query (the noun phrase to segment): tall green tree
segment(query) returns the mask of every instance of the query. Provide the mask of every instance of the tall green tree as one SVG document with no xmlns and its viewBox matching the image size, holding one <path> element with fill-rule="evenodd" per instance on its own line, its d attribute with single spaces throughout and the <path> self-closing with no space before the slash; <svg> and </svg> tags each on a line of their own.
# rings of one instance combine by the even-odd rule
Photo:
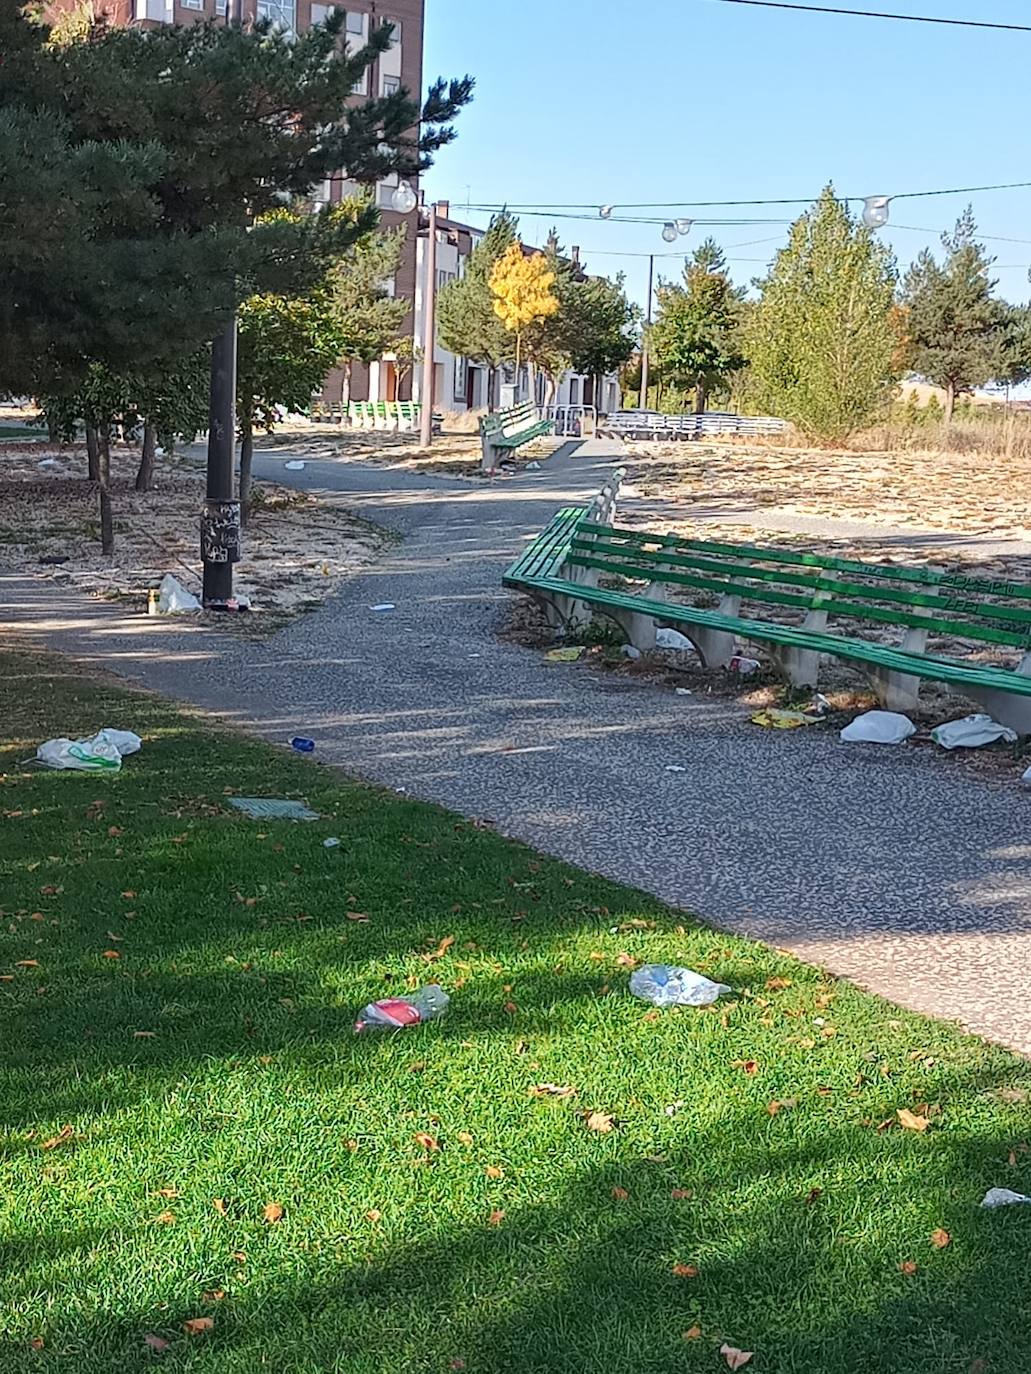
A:
<svg viewBox="0 0 1031 1374">
<path fill-rule="evenodd" d="M 929 250 L 924 250 L 905 276 L 903 298 L 907 308 L 907 326 L 912 346 L 912 366 L 917 372 L 945 390 L 944 422 L 952 419 L 957 394 L 993 380 L 1007 369 L 1008 314 L 1006 306 L 993 295 L 996 282 L 988 275 L 993 260 L 976 240 L 976 226 L 970 206 L 957 221 L 953 233 L 941 236 L 946 258 L 940 264 Z"/>
<path fill-rule="evenodd" d="M 366 232 L 331 266 L 326 285 L 341 349 L 338 362 L 342 369 L 341 402 L 346 406 L 350 396 L 351 371 L 355 360 L 368 364 L 397 348 L 403 323 L 413 304 L 407 298 L 395 296 L 389 286 L 396 278 L 405 242 L 405 228 L 386 231 L 375 229 Z M 366 223 L 369 199 L 366 195 L 345 200 L 330 213 L 352 221 Z"/>
<path fill-rule="evenodd" d="M 665 376 L 681 387 L 695 390 L 695 412 L 701 414 L 705 409 L 708 395 L 713 388 L 725 385 L 747 362 L 741 346 L 742 292 L 734 287 L 727 272 L 725 259 L 714 239 L 707 238 L 684 266 L 682 283 L 660 282 L 657 292 L 658 316 L 652 328 L 649 344 Z"/>
<path fill-rule="evenodd" d="M 755 385 L 758 402 L 772 413 L 794 422 L 805 434 L 822 441 L 839 442 L 883 412 L 889 404 L 897 378 L 898 339 L 894 322 L 895 267 L 891 252 L 855 218 L 829 185 L 815 204 L 792 225 L 787 246 L 778 253 L 768 277 L 758 283 L 761 298 L 748 316 L 744 349 L 751 362 L 750 383 Z"/>
<path fill-rule="evenodd" d="M 441 290 L 437 299 L 437 336 L 441 344 L 452 352 L 488 369 L 488 406 L 493 409 L 495 402 L 497 368 L 514 360 L 515 338 L 495 312 L 490 280 L 495 265 L 518 237 L 518 221 L 505 210 L 492 217 L 488 230 L 469 255 L 464 275 L 448 283 Z"/>
</svg>

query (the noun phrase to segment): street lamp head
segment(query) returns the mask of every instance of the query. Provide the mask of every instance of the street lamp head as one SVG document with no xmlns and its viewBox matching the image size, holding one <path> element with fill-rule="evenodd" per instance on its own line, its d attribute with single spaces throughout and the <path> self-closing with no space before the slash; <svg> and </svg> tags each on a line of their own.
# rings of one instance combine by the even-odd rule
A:
<svg viewBox="0 0 1031 1374">
<path fill-rule="evenodd" d="M 598 213 L 600 218 L 605 219 L 611 218 L 614 206 L 607 204 L 599 207 Z"/>
<path fill-rule="evenodd" d="M 393 209 L 400 214 L 409 214 L 416 208 L 418 201 L 415 192 L 407 181 L 401 181 L 391 196 L 391 204 Z"/>
<path fill-rule="evenodd" d="M 675 223 L 676 230 L 679 235 L 686 236 L 690 231 L 694 222 L 691 218 L 678 218 Z"/>
<path fill-rule="evenodd" d="M 664 241 L 668 243 L 674 242 L 678 236 L 677 226 L 672 222 L 666 222 L 663 227 L 661 234 Z"/>
<path fill-rule="evenodd" d="M 887 224 L 889 217 L 890 196 L 872 196 L 865 199 L 862 214 L 862 221 L 865 226 L 871 229 L 878 229 Z"/>
</svg>

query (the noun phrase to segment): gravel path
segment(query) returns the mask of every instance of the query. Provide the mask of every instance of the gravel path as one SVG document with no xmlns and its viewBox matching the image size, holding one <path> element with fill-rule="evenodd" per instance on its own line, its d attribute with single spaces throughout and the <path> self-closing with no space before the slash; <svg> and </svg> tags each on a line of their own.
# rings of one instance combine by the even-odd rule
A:
<svg viewBox="0 0 1031 1374">
<path fill-rule="evenodd" d="M 822 731 L 767 733 L 749 725 L 738 703 L 672 693 L 572 665 L 549 665 L 535 652 L 497 641 L 493 632 L 507 595 L 500 587 L 500 569 L 560 504 L 583 501 L 618 457 L 615 447 L 594 441 L 559 454 L 540 471 L 484 485 L 332 461 L 308 461 L 303 472 L 283 473 L 284 455 L 255 458 L 260 474 L 306 487 L 348 492 L 348 504 L 406 536 L 395 549 L 318 613 L 296 622 L 264 644 L 122 612 L 25 577 L 0 577 L 0 619 L 46 643 L 283 741 L 299 731 L 317 738 L 320 757 L 368 778 L 497 823 L 499 829 L 578 864 L 650 890 L 714 923 L 787 948 L 904 1004 L 949 1018 L 1031 1054 L 1031 1011 L 1024 970 L 1031 961 L 1031 798 L 1012 779 L 985 780 L 924 751 L 847 746 Z M 384 601 L 397 604 L 391 613 L 369 609 Z"/>
</svg>

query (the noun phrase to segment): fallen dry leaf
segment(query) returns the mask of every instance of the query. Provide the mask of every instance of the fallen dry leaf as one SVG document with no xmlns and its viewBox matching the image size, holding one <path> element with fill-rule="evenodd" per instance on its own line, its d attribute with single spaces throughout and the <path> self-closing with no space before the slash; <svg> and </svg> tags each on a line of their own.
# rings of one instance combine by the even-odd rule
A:
<svg viewBox="0 0 1031 1374">
<path fill-rule="evenodd" d="M 485 1176 L 491 1179 L 501 1179 L 504 1175 L 504 1171 L 501 1167 L 493 1165 L 488 1165 L 485 1169 Z"/>
<path fill-rule="evenodd" d="M 699 1272 L 697 1266 L 680 1263 L 672 1265 L 672 1271 L 675 1276 L 685 1278 L 693 1278 L 698 1276 Z"/>
<path fill-rule="evenodd" d="M 163 1338 L 153 1333 L 144 1333 L 143 1338 L 144 1343 L 151 1349 L 159 1353 L 165 1351 L 169 1346 L 169 1342 Z"/>
<path fill-rule="evenodd" d="M 62 886 L 46 885 L 39 889 L 41 895 L 48 896 L 53 896 L 60 895 L 64 890 Z"/>
<path fill-rule="evenodd" d="M 473 1143 L 473 1138 L 472 1134 L 466 1131 L 457 1132 L 457 1140 L 462 1144 L 466 1146 L 471 1146 Z"/>
<path fill-rule="evenodd" d="M 823 1188 L 815 1187 L 808 1192 L 805 1199 L 805 1203 L 807 1206 L 815 1203 L 823 1194 Z"/>
<path fill-rule="evenodd" d="M 270 1202 L 265 1205 L 262 1215 L 265 1221 L 271 1224 L 279 1222 L 284 1214 L 284 1209 L 278 1202 Z"/>
<path fill-rule="evenodd" d="M 790 1098 L 781 1100 L 774 1100 L 769 1103 L 767 1108 L 768 1112 L 772 1117 L 784 1110 L 790 1110 L 794 1108 L 798 1105 L 798 1098 Z"/>
<path fill-rule="evenodd" d="M 71 1141 L 74 1136 L 74 1129 L 70 1124 L 64 1126 L 58 1134 L 42 1143 L 41 1148 L 47 1150 L 54 1149 Z"/>
<path fill-rule="evenodd" d="M 728 1368 L 732 1370 L 739 1370 L 748 1364 L 754 1357 L 754 1352 L 742 1350 L 725 1343 L 720 1346 L 720 1352 Z"/>
<path fill-rule="evenodd" d="M 175 1215 L 169 1210 L 163 1211 L 154 1218 L 154 1222 L 160 1224 L 174 1224 L 176 1220 Z"/>
<path fill-rule="evenodd" d="M 698 1325 L 694 1325 L 683 1333 L 683 1339 L 690 1341 L 696 1340 L 700 1338 L 702 1334 L 702 1328 Z"/>
<path fill-rule="evenodd" d="M 45 1342 L 43 1337 L 38 1336 L 31 1339 L 29 1343 L 31 1349 L 37 1351 L 44 1349 Z"/>
<path fill-rule="evenodd" d="M 621 1201 L 627 1200 L 629 1196 L 629 1192 L 624 1188 L 620 1186 L 614 1186 L 611 1191 L 611 1195 L 614 1200 Z"/>
<path fill-rule="evenodd" d="M 103 957 L 106 959 L 111 959 L 116 960 L 122 957 L 120 951 L 113 949 L 108 949 L 103 952 Z"/>
<path fill-rule="evenodd" d="M 227 1208 L 225 1200 L 220 1197 L 212 1200 L 212 1207 L 219 1215 L 224 1217 L 227 1216 Z"/>
<path fill-rule="evenodd" d="M 367 913 L 356 911 L 346 911 L 346 919 L 353 922 L 358 922 L 367 923 L 370 919 Z"/>
<path fill-rule="evenodd" d="M 203 1291 L 202 1298 L 205 1302 L 218 1302 L 224 1300 L 226 1296 L 226 1290 L 219 1288 L 211 1290 Z"/>
<path fill-rule="evenodd" d="M 133 1038 L 154 1038 L 156 1034 L 154 1031 L 144 1030 L 137 1030 L 133 1032 Z"/>
<path fill-rule="evenodd" d="M 439 944 L 432 952 L 424 953 L 420 956 L 425 962 L 432 962 L 441 959 L 447 952 L 455 942 L 456 937 L 452 934 L 443 938 Z"/>
<path fill-rule="evenodd" d="M 626 953 L 621 953 L 617 955 L 616 962 L 619 966 L 630 968 L 635 968 L 638 962 L 637 959 Z"/>
<path fill-rule="evenodd" d="M 943 1228 L 938 1228 L 931 1233 L 930 1239 L 932 1246 L 938 1249 L 943 1249 L 948 1247 L 951 1243 L 952 1238 L 950 1233 Z"/>
<path fill-rule="evenodd" d="M 214 1318 L 209 1316 L 196 1317 L 198 1318 L 189 1319 L 183 1323 L 183 1328 L 188 1334 L 193 1335 L 212 1330 L 214 1326 Z"/>
<path fill-rule="evenodd" d="M 504 1218 L 505 1212 L 499 1209 L 491 1210 L 488 1220 L 490 1225 L 496 1226 L 499 1225 Z"/>
<path fill-rule="evenodd" d="M 896 1111 L 897 1118 L 899 1123 L 903 1128 L 922 1133 L 927 1131 L 930 1125 L 928 1118 L 922 1114 L 918 1115 L 907 1109 L 903 1108 Z"/>
<path fill-rule="evenodd" d="M 671 1200 L 687 1200 L 693 1198 L 693 1189 L 676 1188 L 671 1191 Z"/>
<path fill-rule="evenodd" d="M 382 1214 L 378 1209 L 369 1209 L 366 1213 L 366 1219 L 372 1223 L 375 1224 L 381 1220 Z"/>
<path fill-rule="evenodd" d="M 160 1197 L 166 1199 L 177 1199 L 180 1195 L 179 1190 L 173 1187 L 167 1187 L 155 1191 L 154 1196 Z"/>
<path fill-rule="evenodd" d="M 537 1097 L 548 1096 L 564 1099 L 576 1095 L 576 1089 L 570 1085 L 560 1085 L 552 1083 L 543 1083 L 531 1086 L 528 1090 L 529 1095 Z"/>
<path fill-rule="evenodd" d="M 18 968 L 31 969 L 39 967 L 39 961 L 32 959 L 24 959 L 15 962 L 14 967 Z"/>
<path fill-rule="evenodd" d="M 765 985 L 765 990 L 774 991 L 784 990 L 792 986 L 792 980 L 777 976 L 767 979 Z"/>
<path fill-rule="evenodd" d="M 137 892 L 133 890 L 125 890 L 120 894 L 123 899 L 130 900 L 135 899 L 137 895 Z"/>
<path fill-rule="evenodd" d="M 511 999 L 504 1004 L 503 1009 L 506 1014 L 513 1015 L 518 1012 L 518 1006 Z"/>
<path fill-rule="evenodd" d="M 426 1133 L 420 1132 L 413 1137 L 415 1141 L 420 1147 L 429 1152 L 437 1151 L 440 1147 L 438 1140 L 434 1137 Z"/>
<path fill-rule="evenodd" d="M 918 1271 L 918 1266 L 914 1261 L 908 1260 L 899 1263 L 899 1269 L 904 1275 L 911 1276 L 915 1275 Z"/>
<path fill-rule="evenodd" d="M 594 1131 L 602 1133 L 610 1133 L 615 1127 L 615 1118 L 610 1114 L 598 1111 L 590 1111 L 585 1118 L 585 1123 L 588 1129 Z"/>
<path fill-rule="evenodd" d="M 1028 1094 L 1027 1090 L 1020 1088 L 1001 1088 L 998 1093 L 999 1100 L 1011 1104 L 1021 1104 L 1027 1102 L 1028 1098 Z"/>
</svg>

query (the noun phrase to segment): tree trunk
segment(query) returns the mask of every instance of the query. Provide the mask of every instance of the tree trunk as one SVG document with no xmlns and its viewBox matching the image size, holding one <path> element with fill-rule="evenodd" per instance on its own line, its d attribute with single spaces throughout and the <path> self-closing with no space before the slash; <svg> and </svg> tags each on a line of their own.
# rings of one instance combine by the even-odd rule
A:
<svg viewBox="0 0 1031 1374">
<path fill-rule="evenodd" d="M 100 504 L 100 524 L 102 555 L 112 556 L 114 552 L 113 516 L 110 489 L 110 426 L 106 423 L 100 427 L 98 434 L 98 473 Z"/>
<path fill-rule="evenodd" d="M 946 385 L 946 396 L 944 409 L 943 422 L 946 425 L 950 424 L 953 418 L 954 410 L 955 406 L 956 392 L 955 384 L 950 380 Z"/>
<path fill-rule="evenodd" d="M 707 395 L 707 387 L 705 381 L 700 378 L 696 381 L 695 390 L 695 414 L 700 415 L 704 413 L 706 407 Z"/>
<path fill-rule="evenodd" d="M 346 418 L 347 410 L 349 405 L 352 379 L 352 361 L 349 359 L 344 362 L 342 370 L 341 387 L 341 403 L 342 417 Z"/>
<path fill-rule="evenodd" d="M 149 491 L 153 481 L 155 461 L 156 439 L 156 431 L 152 425 L 144 423 L 141 457 L 135 480 L 135 491 L 140 492 Z"/>
<path fill-rule="evenodd" d="M 97 430 L 94 426 L 87 424 L 85 430 L 88 464 L 88 479 L 95 482 L 100 480 L 99 438 Z"/>
<path fill-rule="evenodd" d="M 487 384 L 487 407 L 488 413 L 493 413 L 496 407 L 496 381 L 497 369 L 493 364 L 488 367 Z"/>
<path fill-rule="evenodd" d="M 239 496 L 241 507 L 241 524 L 245 526 L 249 522 L 251 499 L 253 447 L 253 427 L 249 416 L 240 416 L 241 438 L 239 489 Z"/>
<path fill-rule="evenodd" d="M 537 404 L 537 371 L 535 363 L 532 359 L 528 359 L 529 393 L 528 399 L 535 407 Z"/>
</svg>

